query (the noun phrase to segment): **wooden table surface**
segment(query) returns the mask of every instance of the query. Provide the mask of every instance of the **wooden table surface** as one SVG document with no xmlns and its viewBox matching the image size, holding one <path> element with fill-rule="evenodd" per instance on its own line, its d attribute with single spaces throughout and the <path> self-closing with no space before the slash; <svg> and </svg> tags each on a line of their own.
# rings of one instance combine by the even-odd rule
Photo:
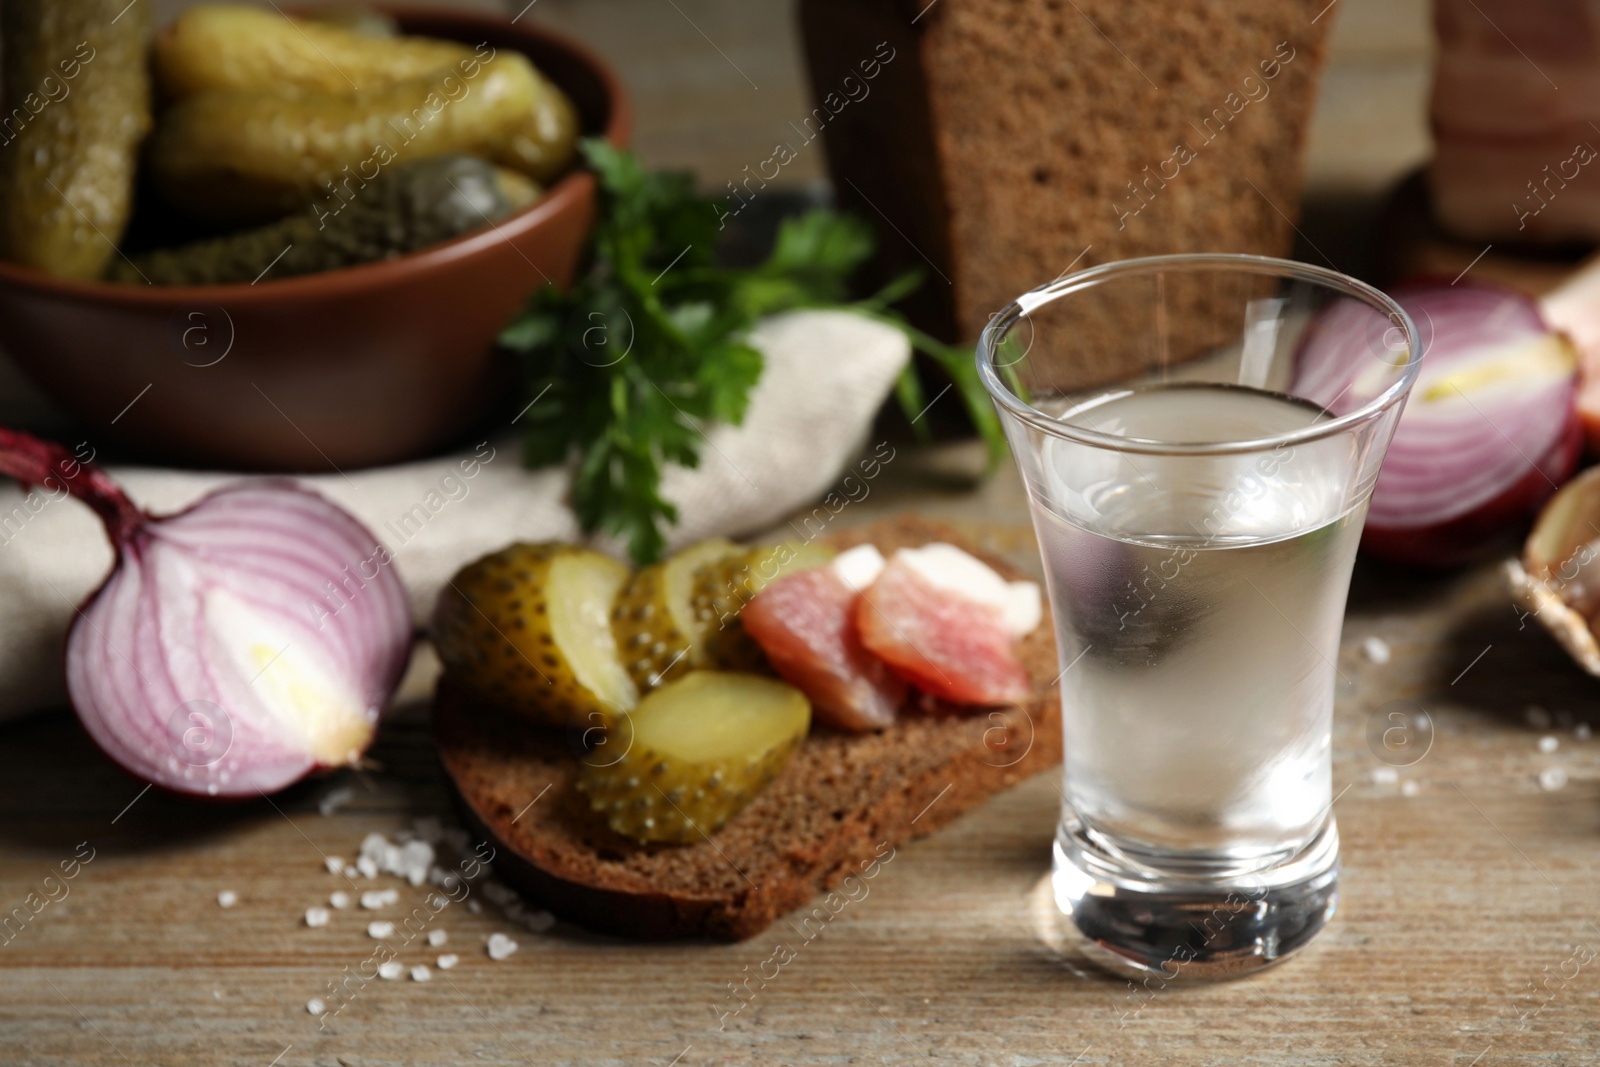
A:
<svg viewBox="0 0 1600 1067">
<path fill-rule="evenodd" d="M 1340 913 L 1309 951 L 1282 966 L 1234 983 L 1135 988 L 1049 950 L 1032 921 L 1059 800 L 1052 771 L 1033 779 L 929 838 L 901 848 L 859 899 L 809 944 L 784 923 L 745 945 L 631 945 L 564 928 L 533 934 L 488 905 L 478 915 L 452 904 L 434 923 L 450 935 L 446 947 L 402 949 L 406 965 L 455 951 L 461 963 L 427 982 L 372 980 L 322 1029 L 305 1004 L 372 954 L 367 921 L 406 913 L 424 892 L 383 874 L 361 888 L 399 887 L 402 904 L 378 911 L 335 911 L 327 928 L 308 929 L 301 916 L 345 882 L 324 869 L 325 854 L 353 858 L 367 832 L 397 833 L 419 816 L 448 813 L 421 703 L 408 700 L 386 725 L 372 754 L 383 769 L 303 784 L 269 802 L 207 807 L 148 792 L 104 761 L 66 715 L 45 715 L 0 727 L 0 906 L 18 908 L 63 860 L 93 856 L 0 950 L 0 1064 L 551 1064 L 950 1063 L 1029 1067 L 1042 1064 L 1587 1064 L 1600 1048 L 1600 929 L 1594 920 L 1600 833 L 1600 740 L 1578 738 L 1577 722 L 1594 722 L 1599 683 L 1578 672 L 1537 628 L 1521 628 L 1492 564 L 1448 577 L 1415 577 L 1361 564 L 1345 629 L 1335 727 L 1334 774 L 1344 859 Z M 978 492 L 964 479 L 977 457 L 969 446 L 950 446 L 900 457 L 840 522 L 865 522 L 908 505 L 958 522 L 1037 571 L 1020 488 L 1009 469 Z M 1399 700 L 1424 710 L 1434 735 L 1425 756 L 1389 781 L 1368 732 Z M 736 1016 L 729 991 L 783 942 L 797 953 Z M 489 960 L 484 939 L 501 930 L 521 945 L 509 960 Z M 1359 650 L 1371 634 L 1390 642 L 1392 662 L 1373 664 Z M 1539 771 L 1559 766 L 1570 779 L 1560 790 L 1541 789 Z M 1558 724 L 1536 729 L 1524 720 L 1529 704 L 1545 708 Z M 349 803 L 323 816 L 318 801 L 347 786 Z M 429 666 L 420 664 L 407 688 L 425 691 Z M 227 889 L 240 899 L 226 910 L 216 900 Z"/>
<path fill-rule="evenodd" d="M 289 1065 L 882 1063 L 1041 1064 L 1587 1064 L 1600 1060 L 1600 925 L 1595 921 L 1600 825 L 1600 744 L 1575 725 L 1595 722 L 1600 684 L 1577 671 L 1534 625 L 1522 626 L 1493 564 L 1446 577 L 1416 577 L 1359 564 L 1341 654 L 1333 763 L 1344 860 L 1340 914 L 1309 951 L 1283 966 L 1234 983 L 1135 988 L 1050 951 L 1032 922 L 1059 801 L 1052 772 L 1033 779 L 929 838 L 900 849 L 862 898 L 808 944 L 783 924 L 746 945 L 630 945 L 563 928 L 533 934 L 489 906 L 476 914 L 454 904 L 438 918 L 447 946 L 401 953 L 407 965 L 455 951 L 461 963 L 427 983 L 372 980 L 322 1029 L 305 1004 L 371 955 L 370 918 L 402 914 L 424 893 L 383 875 L 362 887 L 399 887 L 402 906 L 334 912 L 327 928 L 308 929 L 301 916 L 345 882 L 324 869 L 324 855 L 353 857 L 367 832 L 395 833 L 448 807 L 427 737 L 425 654 L 372 754 L 382 770 L 341 774 L 244 807 L 195 805 L 148 791 L 104 761 L 65 713 L 0 725 L 0 916 L 39 907 L 15 932 L 0 929 L 0 1064 Z M 622 67 L 638 103 L 640 150 L 652 162 L 695 166 L 714 188 L 805 103 L 787 5 L 714 0 L 545 0 L 529 16 L 581 35 Z M 1345 198 L 1363 203 L 1424 156 L 1427 35 L 1425 0 L 1341 0 L 1334 50 L 1310 143 L 1308 237 L 1343 268 L 1355 269 Z M 971 488 L 972 448 L 907 451 L 839 521 L 856 524 L 908 507 L 961 522 L 1037 571 L 1021 490 L 1010 468 L 980 490 Z M 1393 776 L 1368 734 L 1415 707 L 1431 722 L 1431 748 Z M 729 992 L 783 941 L 799 950 L 737 1016 Z M 490 961 L 483 942 L 501 930 L 522 946 L 509 960 Z M 1359 646 L 1371 634 L 1392 645 L 1392 662 L 1371 663 Z M 1564 788 L 1543 790 L 1537 776 L 1551 767 L 1566 771 Z M 791 169 L 797 181 L 816 180 L 819 158 Z M 341 789 L 350 799 L 328 816 L 318 804 Z M 44 881 L 65 861 L 77 875 L 65 884 Z M 1529 725 L 1528 707 L 1544 708 L 1554 725 Z"/>
</svg>

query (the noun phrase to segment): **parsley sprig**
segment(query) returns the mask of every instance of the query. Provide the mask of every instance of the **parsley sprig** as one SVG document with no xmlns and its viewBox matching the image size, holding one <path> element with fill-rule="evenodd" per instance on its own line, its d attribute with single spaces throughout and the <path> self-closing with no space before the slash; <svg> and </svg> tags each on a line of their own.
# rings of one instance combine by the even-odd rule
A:
<svg viewBox="0 0 1600 1067">
<path fill-rule="evenodd" d="M 846 307 L 903 329 L 914 346 L 937 361 L 950 376 L 996 460 L 1005 447 L 995 414 L 979 382 L 970 350 L 946 345 L 910 327 L 889 306 L 919 284 L 916 276 L 903 277 L 865 301 L 847 303 L 847 278 L 873 251 L 872 231 L 856 218 L 818 209 L 783 223 L 765 262 L 740 270 L 716 265 L 717 215 L 710 201 L 696 195 L 690 173 L 646 171 L 631 154 L 596 138 L 581 147 L 600 184 L 600 215 L 590 239 L 586 271 L 565 294 L 550 286 L 538 293 L 500 339 L 520 354 L 532 404 L 525 412 L 524 462 L 531 467 L 577 460 L 571 498 L 583 530 L 623 536 L 636 562 L 654 561 L 664 549 L 664 526 L 677 521 L 676 509 L 660 493 L 664 465 L 698 466 L 707 423 L 741 423 L 764 360 L 746 339 L 751 325 L 766 315 L 797 308 Z M 925 406 L 919 380 L 908 367 L 895 392 L 910 417 Z"/>
</svg>

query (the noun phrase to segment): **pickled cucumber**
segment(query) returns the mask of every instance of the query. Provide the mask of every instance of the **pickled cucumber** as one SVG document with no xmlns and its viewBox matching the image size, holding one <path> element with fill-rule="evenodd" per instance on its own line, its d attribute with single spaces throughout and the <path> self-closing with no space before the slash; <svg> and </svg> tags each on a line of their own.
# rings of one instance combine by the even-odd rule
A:
<svg viewBox="0 0 1600 1067">
<path fill-rule="evenodd" d="M 576 784 L 615 832 L 644 842 L 689 843 L 716 831 L 777 776 L 806 736 L 812 712 L 802 692 L 764 675 L 696 670 L 645 695 L 633 712 L 617 721 L 614 742 L 626 753 L 616 761 L 584 760 Z"/>
<path fill-rule="evenodd" d="M 709 562 L 696 571 L 691 599 L 692 610 L 703 635 L 706 652 L 705 663 L 713 667 L 729 669 L 756 669 L 766 664 L 766 658 L 755 641 L 746 634 L 740 620 L 741 609 L 768 585 L 780 577 L 827 563 L 836 553 L 831 548 L 808 542 L 763 546 Z"/>
<path fill-rule="evenodd" d="M 308 274 L 381 260 L 424 248 L 495 222 L 537 199 L 538 189 L 522 175 L 471 157 L 454 156 L 397 166 L 331 209 L 319 204 L 262 227 L 169 250 L 161 250 L 113 261 L 107 276 L 111 281 L 163 285 L 191 285 L 245 283 Z"/>
<path fill-rule="evenodd" d="M 62 277 L 96 278 L 115 254 L 131 209 L 137 146 L 150 126 L 149 80 L 143 51 L 150 4 L 129 6 L 122 0 L 6 0 L 0 7 L 0 55 L 5 113 L 0 115 L 0 256 Z"/>
<path fill-rule="evenodd" d="M 695 575 L 702 565 L 742 552 L 739 546 L 719 537 L 687 547 L 664 562 L 639 570 L 618 596 L 611 623 L 624 664 L 640 690 L 647 690 L 708 662 L 705 641 L 709 627 L 695 615 L 692 602 Z"/>
<path fill-rule="evenodd" d="M 371 182 L 385 166 L 451 154 L 472 154 L 511 135 L 534 109 L 538 77 L 525 57 L 504 50 L 488 61 L 464 59 L 454 67 L 371 90 L 340 94 L 290 88 L 280 92 L 221 90 L 198 93 L 168 109 L 150 142 L 149 161 L 155 184 L 173 206 L 198 218 L 219 222 L 262 221 L 284 215 L 308 199 L 333 195 L 337 186 L 352 179 Z"/>
<path fill-rule="evenodd" d="M 628 578 L 628 568 L 600 552 L 569 545 L 518 543 L 478 560 L 459 571 L 441 592 L 433 619 L 433 637 L 445 668 L 468 688 L 490 702 L 553 727 L 587 725 L 595 712 L 610 721 L 636 706 L 637 690 L 619 661 L 609 625 L 611 603 Z"/>
<path fill-rule="evenodd" d="M 323 20 L 295 19 L 274 11 L 226 4 L 209 4 L 191 8 L 156 35 L 151 52 L 153 69 L 163 97 L 175 101 L 209 90 L 271 91 L 287 87 L 340 95 L 383 88 L 441 70 L 473 56 L 473 48 L 454 42 L 414 36 L 379 37 Z"/>
<path fill-rule="evenodd" d="M 490 157 L 500 165 L 522 172 L 537 181 L 548 184 L 567 170 L 575 157 L 580 128 L 579 116 L 570 99 L 548 79 L 540 76 L 534 109 L 531 115 L 506 138 L 492 148 Z"/>
<path fill-rule="evenodd" d="M 232 5 L 205 5 L 189 10 L 158 35 L 153 50 L 153 64 L 162 93 L 171 101 L 214 90 L 277 92 L 289 89 L 339 95 L 380 90 L 448 68 L 481 61 L 493 56 L 456 42 L 415 36 L 377 37 L 343 26 Z M 573 104 L 560 89 L 536 71 L 533 102 L 520 123 L 496 140 L 488 141 L 474 149 L 503 165 L 547 184 L 569 167 L 575 155 L 580 122 Z"/>
</svg>

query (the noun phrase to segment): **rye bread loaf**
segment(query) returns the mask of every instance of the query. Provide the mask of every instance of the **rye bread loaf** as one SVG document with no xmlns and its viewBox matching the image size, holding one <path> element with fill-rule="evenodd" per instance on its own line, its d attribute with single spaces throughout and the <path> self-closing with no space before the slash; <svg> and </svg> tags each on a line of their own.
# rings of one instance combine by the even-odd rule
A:
<svg viewBox="0 0 1600 1067">
<path fill-rule="evenodd" d="M 800 0 L 800 18 L 816 107 L 797 127 L 797 136 L 822 134 L 839 203 L 880 226 L 877 280 L 917 267 L 927 278 L 907 309 L 919 324 L 951 341 L 972 341 L 991 317 L 1022 293 L 1073 269 L 1130 257 L 1179 252 L 1289 253 L 1300 196 L 1302 143 L 1313 103 L 1331 13 L 1326 0 L 1245 0 L 1183 4 L 1131 0 Z M 1112 307 L 1074 345 L 1088 386 L 1127 371 L 1098 342 L 1115 338 L 1127 319 Z"/>
<path fill-rule="evenodd" d="M 935 705 L 928 714 L 909 712 L 881 734 L 847 735 L 816 726 L 778 778 L 710 839 L 687 845 L 642 845 L 614 833 L 574 787 L 578 764 L 575 742 L 480 704 L 444 679 L 434 703 L 434 731 L 441 761 L 467 826 L 493 843 L 495 873 L 541 907 L 587 928 L 642 939 L 704 937 L 729 941 L 747 939 L 852 874 L 875 871 L 893 846 L 938 828 L 992 795 L 1059 761 L 1062 748 L 1055 645 L 1047 619 L 1020 643 L 1019 654 L 1036 688 L 1027 707 L 967 710 Z M 907 516 L 832 539 L 840 548 L 868 541 L 886 551 L 940 540 L 962 544 L 953 530 Z M 1009 577 L 1018 577 L 1013 567 L 967 547 Z"/>
</svg>

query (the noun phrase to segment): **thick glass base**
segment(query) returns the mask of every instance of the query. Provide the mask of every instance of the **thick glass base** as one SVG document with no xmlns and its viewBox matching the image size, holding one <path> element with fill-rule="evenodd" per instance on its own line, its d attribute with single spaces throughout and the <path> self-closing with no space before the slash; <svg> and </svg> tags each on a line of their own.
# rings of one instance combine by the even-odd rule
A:
<svg viewBox="0 0 1600 1067">
<path fill-rule="evenodd" d="M 1068 819 L 1058 829 L 1051 882 L 1060 942 L 1071 944 L 1096 963 L 1123 974 L 1207 977 L 1234 977 L 1274 964 L 1302 949 L 1332 917 L 1337 903 L 1338 835 L 1331 813 L 1322 828 L 1306 846 L 1289 856 L 1251 862 L 1186 864 L 1180 869 L 1154 865 L 1147 853 L 1136 858 Z"/>
</svg>

